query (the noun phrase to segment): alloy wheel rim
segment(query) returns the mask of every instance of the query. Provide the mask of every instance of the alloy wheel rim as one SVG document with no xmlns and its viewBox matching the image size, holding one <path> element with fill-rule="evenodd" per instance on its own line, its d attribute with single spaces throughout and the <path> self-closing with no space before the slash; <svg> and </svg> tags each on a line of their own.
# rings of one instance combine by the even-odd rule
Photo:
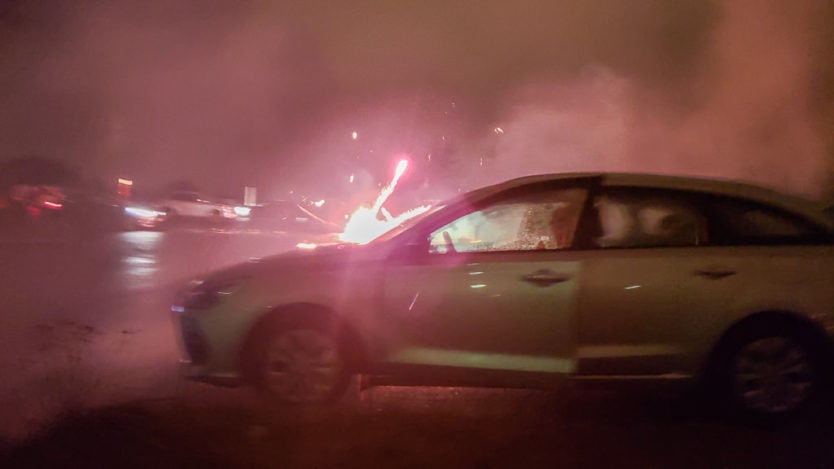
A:
<svg viewBox="0 0 834 469">
<path fill-rule="evenodd" d="M 738 352 L 734 365 L 734 389 L 737 397 L 748 409 L 771 414 L 787 412 L 797 409 L 809 398 L 815 381 L 813 366 L 809 355 L 799 343 L 787 337 L 769 337 L 750 342 Z"/>
<path fill-rule="evenodd" d="M 341 366 L 337 344 L 333 339 L 317 331 L 308 329 L 295 329 L 280 335 L 271 342 L 268 350 L 265 373 L 265 382 L 268 390 L 288 401 L 297 403 L 318 402 L 328 398 L 339 378 Z"/>
</svg>

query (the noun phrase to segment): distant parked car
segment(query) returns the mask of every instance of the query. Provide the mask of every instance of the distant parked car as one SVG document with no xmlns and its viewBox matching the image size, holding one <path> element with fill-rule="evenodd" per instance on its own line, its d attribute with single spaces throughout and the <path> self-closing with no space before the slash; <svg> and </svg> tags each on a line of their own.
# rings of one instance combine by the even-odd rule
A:
<svg viewBox="0 0 834 469">
<path fill-rule="evenodd" d="M 173 193 L 156 204 L 159 210 L 165 213 L 168 220 L 178 217 L 207 218 L 219 220 L 230 219 L 236 218 L 235 206 L 227 203 L 215 201 L 197 192 L 185 191 L 182 191 Z"/>
<path fill-rule="evenodd" d="M 834 223 L 812 203 L 753 186 L 722 181 L 647 175 L 599 174 L 534 176 L 511 181 L 459 196 L 364 245 L 338 245 L 282 254 L 210 274 L 181 292 L 172 308 L 181 328 L 186 372 L 194 378 L 217 382 L 248 382 L 281 401 L 308 403 L 334 399 L 343 394 L 351 374 L 383 378 L 389 383 L 419 385 L 545 386 L 568 379 L 599 382 L 703 382 L 727 405 L 760 417 L 776 417 L 808 409 L 831 396 L 834 359 Z"/>
<path fill-rule="evenodd" d="M 64 206 L 66 196 L 62 188 L 56 186 L 42 185 L 32 185 L 18 184 L 11 187 L 11 199 L 25 207 L 30 214 L 35 215 L 40 215 L 44 213 L 60 211 Z"/>
</svg>

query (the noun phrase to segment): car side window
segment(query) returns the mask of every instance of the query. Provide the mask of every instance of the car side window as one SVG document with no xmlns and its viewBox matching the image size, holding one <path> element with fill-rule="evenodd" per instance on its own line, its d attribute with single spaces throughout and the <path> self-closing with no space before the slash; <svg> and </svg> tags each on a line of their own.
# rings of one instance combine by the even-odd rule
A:
<svg viewBox="0 0 834 469">
<path fill-rule="evenodd" d="M 819 228 L 797 216 L 757 203 L 727 198 L 716 201 L 712 206 L 713 216 L 716 220 L 715 227 L 715 243 L 726 245 L 789 244 L 801 244 L 817 240 L 822 236 Z"/>
<path fill-rule="evenodd" d="M 538 194 L 501 201 L 462 216 L 432 232 L 429 237 L 429 252 L 433 254 L 444 254 L 454 252 L 477 252 L 551 250 L 565 249 L 571 247 L 587 192 L 582 189 L 567 189 L 563 190 L 543 192 Z"/>
<path fill-rule="evenodd" d="M 692 246 L 706 244 L 706 226 L 704 218 L 695 207 L 677 198 L 658 194 L 604 194 L 595 198 L 593 205 L 598 218 L 598 234 L 592 238 L 592 245 L 597 248 L 634 248 Z"/>
</svg>

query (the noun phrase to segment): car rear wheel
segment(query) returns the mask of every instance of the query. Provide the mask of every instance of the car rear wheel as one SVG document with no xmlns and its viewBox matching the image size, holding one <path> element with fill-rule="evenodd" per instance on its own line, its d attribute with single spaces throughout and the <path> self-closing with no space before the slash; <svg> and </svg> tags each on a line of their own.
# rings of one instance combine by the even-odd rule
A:
<svg viewBox="0 0 834 469">
<path fill-rule="evenodd" d="M 322 403 L 337 400 L 344 392 L 349 380 L 346 366 L 344 349 L 338 337 L 321 328 L 306 325 L 278 328 L 263 337 L 256 349 L 255 377 L 257 386 L 270 397 L 279 401 L 294 404 L 309 404 Z"/>
<path fill-rule="evenodd" d="M 749 416 L 767 419 L 779 418 L 795 415 L 815 406 L 819 401 L 827 381 L 823 375 L 824 355 L 812 335 L 793 327 L 760 326 L 742 332 L 734 340 L 722 358 L 720 378 L 725 400 L 738 411 Z"/>
</svg>

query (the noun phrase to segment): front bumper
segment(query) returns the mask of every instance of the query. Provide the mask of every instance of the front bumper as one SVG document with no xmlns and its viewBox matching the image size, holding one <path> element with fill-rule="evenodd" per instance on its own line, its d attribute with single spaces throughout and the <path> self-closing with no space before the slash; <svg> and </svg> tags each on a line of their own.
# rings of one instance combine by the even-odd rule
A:
<svg viewBox="0 0 834 469">
<path fill-rule="evenodd" d="M 209 347 L 207 339 L 196 317 L 185 313 L 178 316 L 179 335 L 182 353 L 188 361 L 197 365 L 204 365 L 207 361 L 209 357 Z"/>
<path fill-rule="evenodd" d="M 180 354 L 179 369 L 179 375 L 194 381 L 224 386 L 236 386 L 242 382 L 241 376 L 233 371 L 218 371 L 212 364 L 212 351 L 209 340 L 197 315 L 189 312 L 181 306 L 173 306 L 170 311 Z"/>
</svg>

